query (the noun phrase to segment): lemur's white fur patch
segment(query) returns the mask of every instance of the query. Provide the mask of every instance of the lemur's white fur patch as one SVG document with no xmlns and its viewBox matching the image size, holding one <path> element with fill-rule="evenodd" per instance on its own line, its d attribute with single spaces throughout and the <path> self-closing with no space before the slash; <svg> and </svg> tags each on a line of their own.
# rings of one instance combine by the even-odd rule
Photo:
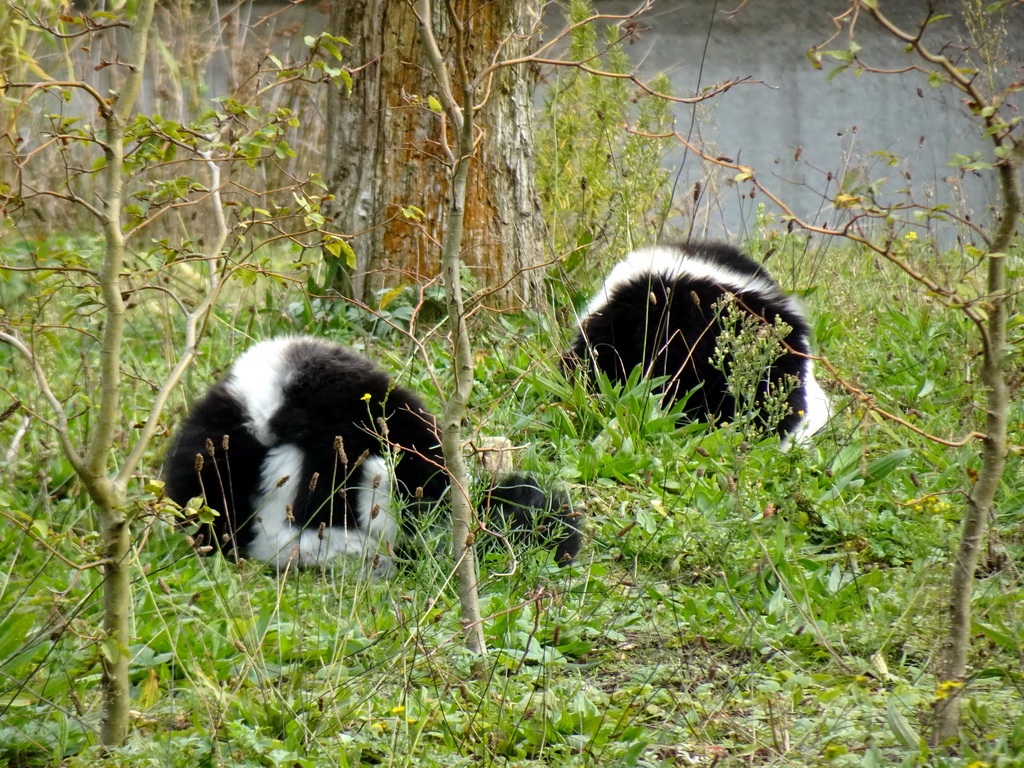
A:
<svg viewBox="0 0 1024 768">
<path fill-rule="evenodd" d="M 615 266 L 584 312 L 584 318 L 597 314 L 608 304 L 613 293 L 619 288 L 637 280 L 646 279 L 653 275 L 670 280 L 685 276 L 712 282 L 732 292 L 741 293 L 755 293 L 767 298 L 787 305 L 798 312 L 799 306 L 794 299 L 785 295 L 774 282 L 761 276 L 729 269 L 718 263 L 703 257 L 699 249 L 692 252 L 669 247 L 655 246 L 634 251 Z"/>
<path fill-rule="evenodd" d="M 274 437 L 270 434 L 269 421 L 282 403 L 284 390 L 294 366 L 287 359 L 286 352 L 295 339 L 286 337 L 260 342 L 243 353 L 232 366 L 225 383 L 230 392 L 243 404 L 251 430 L 264 445 L 271 445 Z"/>
<path fill-rule="evenodd" d="M 301 477 L 303 455 L 301 450 L 292 445 L 281 445 L 270 450 L 261 472 L 263 483 L 253 505 L 257 512 L 252 524 L 255 535 L 245 550 L 248 557 L 264 561 L 281 569 L 291 562 L 295 566 L 329 568 L 342 556 L 357 556 L 368 563 L 398 536 L 399 527 L 391 508 L 392 481 L 390 469 L 385 457 L 369 456 L 356 471 L 360 473 L 359 481 L 349 486 L 346 493 L 354 495 L 354 507 L 360 523 L 359 530 L 344 526 L 344 510 L 338 510 L 339 525 L 327 525 L 322 529 L 303 529 L 289 517 L 300 483 L 309 481 Z M 327 503 L 331 503 L 336 499 L 333 495 Z"/>
</svg>

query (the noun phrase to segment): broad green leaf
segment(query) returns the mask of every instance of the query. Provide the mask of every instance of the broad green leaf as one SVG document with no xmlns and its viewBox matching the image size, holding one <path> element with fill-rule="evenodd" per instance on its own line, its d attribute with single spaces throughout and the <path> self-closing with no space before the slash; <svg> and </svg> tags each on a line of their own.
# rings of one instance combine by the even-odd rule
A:
<svg viewBox="0 0 1024 768">
<path fill-rule="evenodd" d="M 351 269 L 356 268 L 356 257 L 354 251 L 345 239 L 338 237 L 334 237 L 333 239 L 327 240 L 323 243 L 323 247 L 335 260 L 340 259 L 344 254 L 344 263 Z"/>
<path fill-rule="evenodd" d="M 12 613 L 0 623 L 0 661 L 7 659 L 19 649 L 29 634 L 34 621 L 33 616 L 27 613 Z"/>
<path fill-rule="evenodd" d="M 912 449 L 901 449 L 884 456 L 874 459 L 867 464 L 864 476 L 865 482 L 871 483 L 876 482 L 886 477 L 898 468 L 913 453 Z"/>
<path fill-rule="evenodd" d="M 897 707 L 895 698 L 891 697 L 887 700 L 886 719 L 894 735 L 903 746 L 909 750 L 919 750 L 921 745 L 921 736 L 917 733 Z"/>
</svg>

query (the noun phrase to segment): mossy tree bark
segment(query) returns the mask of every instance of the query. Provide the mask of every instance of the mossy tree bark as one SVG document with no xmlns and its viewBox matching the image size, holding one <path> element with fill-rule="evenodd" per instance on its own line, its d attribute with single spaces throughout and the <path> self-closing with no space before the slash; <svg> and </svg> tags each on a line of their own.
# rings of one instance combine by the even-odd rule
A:
<svg viewBox="0 0 1024 768">
<path fill-rule="evenodd" d="M 336 230 L 356 237 L 351 241 L 358 262 L 345 289 L 355 299 L 372 303 L 373 293 L 396 278 L 427 282 L 441 273 L 440 247 L 445 216 L 451 208 L 450 165 L 437 135 L 436 116 L 425 105 L 439 90 L 433 72 L 423 66 L 424 52 L 416 15 L 407 0 L 331 0 L 331 31 L 353 43 L 346 59 L 357 62 L 351 97 L 336 91 L 329 100 L 327 182 L 336 199 L 330 208 Z M 545 232 L 532 169 L 534 157 L 532 113 L 535 79 L 527 67 L 499 68 L 473 96 L 481 102 L 474 116 L 477 144 L 467 175 L 461 258 L 479 286 L 495 292 L 488 302 L 500 306 L 537 306 L 544 295 L 537 267 L 545 262 Z M 472 25 L 473 36 L 463 45 L 469 72 L 481 72 L 497 58 L 516 58 L 525 53 L 540 12 L 538 0 L 459 0 L 432 11 L 431 30 L 441 51 L 448 54 L 455 45 L 455 25 L 449 15 Z"/>
</svg>

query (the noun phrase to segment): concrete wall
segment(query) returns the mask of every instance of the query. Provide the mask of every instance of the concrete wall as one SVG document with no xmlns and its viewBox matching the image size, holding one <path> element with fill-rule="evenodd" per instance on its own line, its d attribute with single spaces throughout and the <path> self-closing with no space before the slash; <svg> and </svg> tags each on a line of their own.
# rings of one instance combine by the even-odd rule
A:
<svg viewBox="0 0 1024 768">
<path fill-rule="evenodd" d="M 755 168 L 759 179 L 792 203 L 797 213 L 820 223 L 836 218 L 821 196 L 835 193 L 837 182 L 826 177 L 868 180 L 889 177 L 880 198 L 890 201 L 907 199 L 898 192 L 907 189 L 919 203 L 947 202 L 973 218 L 986 215 L 994 187 L 990 174 L 962 174 L 948 164 L 954 153 L 990 152 L 955 90 L 929 88 L 926 79 L 916 72 L 886 76 L 847 72 L 828 81 L 825 77 L 836 64 L 826 59 L 822 70 L 813 69 L 805 52 L 823 42 L 836 30 L 831 18 L 849 6 L 835 0 L 661 0 L 640 22 L 649 29 L 628 49 L 645 77 L 661 72 L 669 73 L 678 95 L 691 95 L 716 82 L 747 76 L 764 84 L 738 86 L 698 110 L 694 137 L 719 152 Z M 701 209 L 694 228 L 712 236 L 741 235 L 748 231 L 758 201 L 740 197 L 741 190 L 720 185 L 716 199 Z M 857 22 L 856 37 L 866 61 L 882 69 L 901 69 L 918 62 L 866 15 Z M 1000 74 L 1004 82 L 1024 78 L 1024 6 L 1011 7 Z M 944 2 L 938 8 L 954 16 L 931 25 L 926 38 L 936 51 L 949 42 L 948 55 L 963 56 L 962 46 L 968 38 L 959 2 Z M 887 0 L 881 6 L 903 29 L 914 30 L 928 4 L 923 0 Z M 674 170 L 680 170 L 680 193 L 687 196 L 696 180 L 708 181 L 707 173 L 694 159 L 674 157 Z M 596 5 L 602 13 L 625 13 L 636 7 L 636 1 L 606 0 Z M 687 132 L 694 110 L 680 105 L 677 129 Z M 842 49 L 848 45 L 845 33 L 825 48 Z M 904 159 L 891 167 L 879 150 Z"/>
</svg>

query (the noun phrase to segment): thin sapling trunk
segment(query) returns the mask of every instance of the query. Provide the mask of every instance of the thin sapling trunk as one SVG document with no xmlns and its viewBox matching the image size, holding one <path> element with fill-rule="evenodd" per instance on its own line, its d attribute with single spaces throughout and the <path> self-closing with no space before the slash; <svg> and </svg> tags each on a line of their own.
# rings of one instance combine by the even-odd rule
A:
<svg viewBox="0 0 1024 768">
<path fill-rule="evenodd" d="M 433 34 L 430 0 L 418 0 L 415 6 L 428 63 L 440 87 L 443 111 L 454 128 L 455 148 L 447 153 L 453 165 L 449 191 L 450 199 L 442 242 L 441 266 L 445 282 L 449 332 L 453 354 L 454 389 L 445 404 L 442 419 L 442 448 L 451 483 L 453 553 L 467 648 L 478 655 L 486 652 L 478 595 L 477 568 L 473 543 L 476 515 L 469 493 L 469 477 L 462 451 L 461 427 L 466 414 L 473 385 L 473 371 L 471 347 L 465 320 L 461 281 L 461 248 L 464 220 L 467 180 L 474 147 L 473 88 L 466 70 L 464 47 L 465 33 L 458 18 L 449 19 L 456 31 L 456 56 L 464 110 L 455 100 L 448 71 Z M 441 123 L 441 139 L 446 145 L 445 124 Z"/>
</svg>

